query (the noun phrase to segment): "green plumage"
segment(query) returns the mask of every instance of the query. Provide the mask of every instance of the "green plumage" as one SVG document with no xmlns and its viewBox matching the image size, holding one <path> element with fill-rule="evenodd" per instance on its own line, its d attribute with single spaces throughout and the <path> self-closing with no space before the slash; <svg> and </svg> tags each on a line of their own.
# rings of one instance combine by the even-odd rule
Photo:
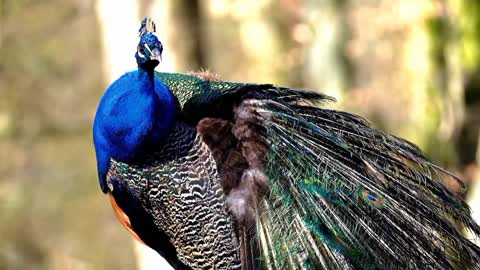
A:
<svg viewBox="0 0 480 270">
<path fill-rule="evenodd" d="M 169 88 L 176 96 L 183 111 L 190 109 L 189 106 L 193 106 L 191 113 L 198 113 L 193 111 L 196 107 L 200 107 L 208 105 L 213 106 L 219 106 L 213 102 L 211 102 L 220 97 L 228 91 L 241 85 L 237 83 L 216 81 L 207 81 L 193 75 L 182 74 L 178 73 L 164 73 L 156 72 L 155 76 L 166 84 Z"/>
</svg>

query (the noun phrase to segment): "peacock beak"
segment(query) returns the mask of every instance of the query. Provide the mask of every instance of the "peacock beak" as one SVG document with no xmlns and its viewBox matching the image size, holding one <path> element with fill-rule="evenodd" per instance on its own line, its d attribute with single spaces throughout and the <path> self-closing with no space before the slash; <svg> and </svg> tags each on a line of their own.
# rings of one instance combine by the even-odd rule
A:
<svg viewBox="0 0 480 270">
<path fill-rule="evenodd" d="M 161 51 L 157 48 L 156 48 L 151 51 L 150 60 L 156 60 L 160 62 L 162 61 L 162 55 Z"/>
</svg>

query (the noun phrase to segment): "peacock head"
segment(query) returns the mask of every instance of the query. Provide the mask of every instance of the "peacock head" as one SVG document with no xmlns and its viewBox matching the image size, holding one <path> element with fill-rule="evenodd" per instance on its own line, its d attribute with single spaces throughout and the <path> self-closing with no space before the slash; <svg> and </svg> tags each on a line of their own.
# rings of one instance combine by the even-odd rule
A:
<svg viewBox="0 0 480 270">
<path fill-rule="evenodd" d="M 140 39 L 135 56 L 137 61 L 138 66 L 144 69 L 149 70 L 153 70 L 159 63 L 162 59 L 163 45 L 154 34 L 156 29 L 155 24 L 150 18 L 146 18 L 142 20 L 142 24 L 139 30 Z"/>
</svg>

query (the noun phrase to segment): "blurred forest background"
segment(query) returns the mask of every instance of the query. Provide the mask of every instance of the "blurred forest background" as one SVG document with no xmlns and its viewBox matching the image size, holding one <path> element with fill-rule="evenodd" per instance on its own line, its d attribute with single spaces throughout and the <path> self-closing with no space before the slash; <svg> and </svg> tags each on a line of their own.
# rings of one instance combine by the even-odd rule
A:
<svg viewBox="0 0 480 270">
<path fill-rule="evenodd" d="M 331 107 L 350 111 L 370 119 L 376 126 L 415 142 L 436 162 L 460 175 L 468 183 L 467 198 L 475 206 L 475 180 L 480 183 L 479 129 L 480 125 L 480 0 L 196 0 L 123 0 L 0 0 L 0 269 L 135 269 L 137 264 L 131 239 L 116 220 L 106 197 L 101 193 L 97 181 L 91 130 L 92 121 L 97 104 L 104 90 L 116 77 L 135 67 L 134 56 L 140 17 L 151 16 L 156 20 L 165 49 L 165 60 L 158 69 L 176 72 L 185 72 L 207 68 L 219 74 L 223 80 L 275 83 L 279 85 L 320 90 L 337 98 L 339 102 Z"/>
</svg>

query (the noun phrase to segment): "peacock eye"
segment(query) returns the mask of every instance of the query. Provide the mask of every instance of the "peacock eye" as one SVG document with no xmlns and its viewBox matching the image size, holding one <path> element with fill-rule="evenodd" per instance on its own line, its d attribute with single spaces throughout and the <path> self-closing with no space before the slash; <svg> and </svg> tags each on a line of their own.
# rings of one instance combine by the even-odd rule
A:
<svg viewBox="0 0 480 270">
<path fill-rule="evenodd" d="M 138 46 L 137 51 L 140 57 L 145 58 L 145 53 L 144 49 L 145 51 L 144 47 L 140 46 Z"/>
</svg>

